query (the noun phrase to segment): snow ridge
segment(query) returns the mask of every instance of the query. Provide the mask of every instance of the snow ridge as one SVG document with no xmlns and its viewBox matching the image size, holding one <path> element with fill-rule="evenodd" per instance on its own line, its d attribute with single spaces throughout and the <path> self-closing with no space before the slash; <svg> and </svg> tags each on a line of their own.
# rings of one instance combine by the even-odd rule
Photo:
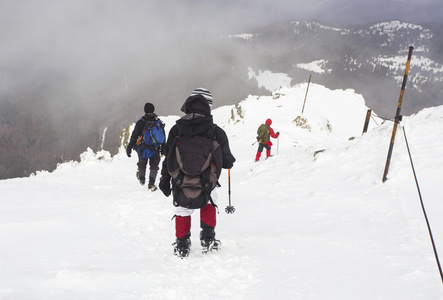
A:
<svg viewBox="0 0 443 300">
<path fill-rule="evenodd" d="M 195 212 L 192 219 L 192 251 L 188 259 L 177 259 L 172 252 L 174 229 L 172 200 L 157 192 L 149 192 L 135 181 L 136 157 L 127 158 L 124 151 L 112 158 L 105 152 L 95 153 L 90 149 L 82 155 L 81 163 L 62 163 L 53 173 L 41 172 L 31 177 L 0 181 L 1 200 L 0 206 L 0 299 L 7 299 L 243 299 L 443 299 L 443 291 L 427 233 L 402 135 L 398 132 L 387 183 L 381 182 L 392 126 L 392 122 L 384 122 L 375 116 L 371 119 L 368 133 L 361 135 L 367 109 L 363 97 L 352 90 L 331 90 L 317 84 L 311 84 L 303 116 L 301 111 L 307 87 L 305 83 L 291 87 L 282 87 L 268 96 L 250 96 L 236 105 L 224 106 L 213 110 L 214 121 L 229 135 L 231 149 L 237 160 L 231 172 L 232 205 L 236 208 L 235 214 L 224 214 L 227 203 L 227 175 L 225 170 L 220 180 L 217 237 L 222 243 L 222 251 L 203 255 L 199 248 L 199 213 Z M 401 121 L 407 134 L 437 247 L 443 250 L 443 205 L 440 194 L 443 143 L 442 138 L 443 106 L 426 109 Z M 256 128 L 268 118 L 273 120 L 272 127 L 281 133 L 279 140 L 273 140 L 272 158 L 254 163 Z M 179 116 L 162 117 L 168 131 Z"/>
</svg>

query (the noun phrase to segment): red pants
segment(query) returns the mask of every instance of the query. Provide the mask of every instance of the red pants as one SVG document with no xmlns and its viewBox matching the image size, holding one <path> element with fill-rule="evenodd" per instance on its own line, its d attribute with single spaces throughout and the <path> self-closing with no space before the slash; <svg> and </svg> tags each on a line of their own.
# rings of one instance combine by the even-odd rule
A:
<svg viewBox="0 0 443 300">
<path fill-rule="evenodd" d="M 200 209 L 200 216 L 201 226 L 207 225 L 211 227 L 215 228 L 216 224 L 216 209 L 213 205 L 208 203 L 204 208 Z M 181 238 L 185 236 L 190 233 L 191 227 L 191 216 L 181 217 L 183 216 L 176 216 L 175 220 L 176 230 L 176 237 Z"/>
</svg>

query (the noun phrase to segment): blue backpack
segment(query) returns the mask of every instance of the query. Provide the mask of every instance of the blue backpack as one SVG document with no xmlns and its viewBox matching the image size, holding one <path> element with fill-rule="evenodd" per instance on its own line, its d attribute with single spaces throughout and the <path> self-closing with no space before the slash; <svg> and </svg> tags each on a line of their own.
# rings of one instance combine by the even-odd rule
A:
<svg viewBox="0 0 443 300">
<path fill-rule="evenodd" d="M 145 122 L 145 126 L 142 134 L 137 141 L 135 147 L 134 147 L 140 158 L 148 159 L 153 156 L 155 152 L 159 150 L 160 146 L 165 142 L 165 138 L 164 123 L 160 120 L 152 121 L 141 119 Z"/>
</svg>

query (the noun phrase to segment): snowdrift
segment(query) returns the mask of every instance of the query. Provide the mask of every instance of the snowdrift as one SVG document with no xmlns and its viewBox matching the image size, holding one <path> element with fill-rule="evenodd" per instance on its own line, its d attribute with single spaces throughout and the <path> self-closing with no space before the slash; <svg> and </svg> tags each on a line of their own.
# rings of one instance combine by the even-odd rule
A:
<svg viewBox="0 0 443 300">
<path fill-rule="evenodd" d="M 199 248 L 199 213 L 195 211 L 192 221 L 192 250 L 188 259 L 181 260 L 173 255 L 174 228 L 172 200 L 139 185 L 135 177 L 137 157 L 127 158 L 124 151 L 112 158 L 106 151 L 95 153 L 90 149 L 82 155 L 81 161 L 62 164 L 53 172 L 39 172 L 31 177 L 0 181 L 0 241 L 0 299 L 311 299 L 443 299 L 443 289 L 420 204 L 402 132 L 398 132 L 387 183 L 381 181 L 393 125 L 374 116 L 367 134 L 362 133 L 367 108 L 362 97 L 351 90 L 331 90 L 319 85 L 311 84 L 303 116 L 301 112 L 307 84 L 277 90 L 269 97 L 251 96 L 234 106 L 221 107 L 213 111 L 215 121 L 229 134 L 232 153 L 238 159 L 231 173 L 232 204 L 237 211 L 229 216 L 223 211 L 228 202 L 227 172 L 222 173 L 218 216 L 217 237 L 222 243 L 222 251 L 203 255 Z M 403 119 L 425 205 L 438 249 L 443 252 L 443 204 L 440 191 L 443 147 L 442 134 L 443 107 L 434 107 Z M 273 158 L 254 162 L 257 145 L 255 141 L 257 127 L 268 118 L 273 120 L 272 127 L 281 134 L 272 149 Z M 169 130 L 179 116 L 162 117 Z"/>
</svg>

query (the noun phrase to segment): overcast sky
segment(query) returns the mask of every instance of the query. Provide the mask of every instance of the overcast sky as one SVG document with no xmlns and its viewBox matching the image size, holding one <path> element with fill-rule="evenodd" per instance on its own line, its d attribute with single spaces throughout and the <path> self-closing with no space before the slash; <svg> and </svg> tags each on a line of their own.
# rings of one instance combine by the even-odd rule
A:
<svg viewBox="0 0 443 300">
<path fill-rule="evenodd" d="M 91 74 L 92 78 L 82 78 L 86 81 L 93 80 L 94 73 L 102 76 L 111 70 L 130 68 L 131 63 L 139 65 L 145 63 L 145 69 L 149 69 L 151 73 L 159 72 L 170 65 L 179 63 L 182 58 L 182 48 L 191 48 L 201 42 L 211 44 L 211 39 L 217 39 L 220 34 L 233 33 L 242 33 L 251 28 L 277 21 L 294 20 L 315 20 L 337 26 L 341 26 L 397 19 L 408 22 L 443 21 L 443 0 L 238 0 L 0 0 L 0 34 L 2 38 L 0 48 L 0 92 L 18 82 L 16 78 L 6 75 L 4 70 L 26 69 L 26 73 L 20 77 L 23 82 L 26 74 L 39 73 L 42 68 L 51 69 L 68 70 L 75 74 Z"/>
</svg>

